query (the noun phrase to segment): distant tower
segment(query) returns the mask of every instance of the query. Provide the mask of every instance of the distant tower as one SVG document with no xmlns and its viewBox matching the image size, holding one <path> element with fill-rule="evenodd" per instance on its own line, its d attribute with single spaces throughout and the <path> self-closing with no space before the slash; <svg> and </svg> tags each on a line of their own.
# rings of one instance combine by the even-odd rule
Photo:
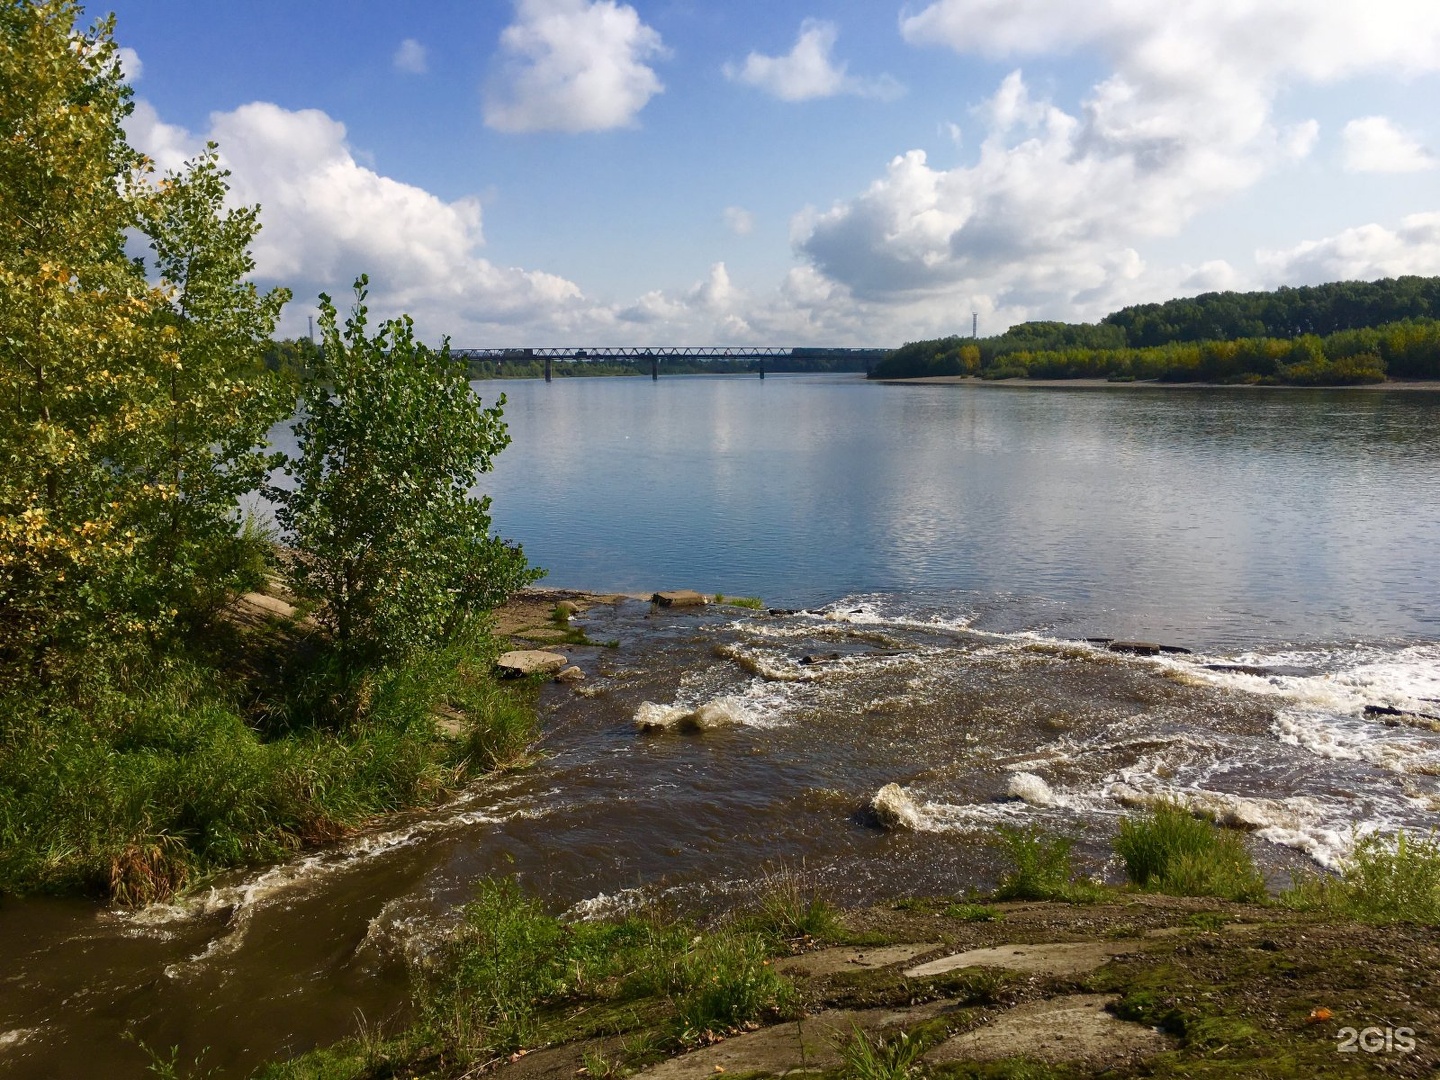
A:
<svg viewBox="0 0 1440 1080">
<path fill-rule="evenodd" d="M 972 338 L 978 339 L 978 312 L 972 312 Z"/>
</svg>

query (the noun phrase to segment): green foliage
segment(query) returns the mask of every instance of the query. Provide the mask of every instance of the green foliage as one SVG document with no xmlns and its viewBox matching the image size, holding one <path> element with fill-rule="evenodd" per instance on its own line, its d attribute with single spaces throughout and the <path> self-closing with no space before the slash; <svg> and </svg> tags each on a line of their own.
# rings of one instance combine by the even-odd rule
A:
<svg viewBox="0 0 1440 1080">
<path fill-rule="evenodd" d="M 288 294 L 279 289 L 263 297 L 243 279 L 254 267 L 247 250 L 258 228 L 256 207 L 224 211 L 226 185 L 212 146 L 181 173 L 151 184 L 150 165 L 125 143 L 122 124 L 131 107 L 108 20 L 80 31 L 78 5 L 64 0 L 0 5 L 0 370 L 0 629 L 0 678 L 90 678 L 126 670 L 205 619 L 226 599 L 239 553 L 235 502 L 265 471 L 259 446 L 269 425 L 289 411 L 289 401 L 260 374 L 259 353 Z M 125 257 L 126 236 L 133 231 L 150 239 L 160 283 L 147 285 L 143 262 Z"/>
<path fill-rule="evenodd" d="M 1123 860 L 1129 880 L 1142 889 L 1187 896 L 1213 896 L 1236 901 L 1263 901 L 1266 895 L 1265 885 L 1239 833 L 1221 829 L 1208 819 L 1194 816 L 1183 807 L 1163 802 L 1146 813 L 1123 819 L 1113 847 Z"/>
<path fill-rule="evenodd" d="M 946 916 L 968 922 L 984 922 L 999 921 L 1004 918 L 1000 911 L 992 906 L 969 903 L 948 905 L 943 912 Z"/>
<path fill-rule="evenodd" d="M 1428 836 L 1409 835 L 1402 830 L 1389 839 L 1373 833 L 1359 840 L 1337 876 L 1315 874 L 1298 876 L 1292 888 L 1280 896 L 1283 903 L 1302 910 L 1320 910 L 1370 923 L 1383 924 L 1406 921 L 1430 924 L 1440 923 L 1440 843 L 1433 832 Z"/>
<path fill-rule="evenodd" d="M 660 995 L 671 1000 L 675 1038 L 686 1042 L 728 1032 L 790 1003 L 792 987 L 770 967 L 763 941 L 758 936 L 721 928 L 700 935 L 684 923 L 665 923 L 632 916 L 621 920 L 567 923 L 546 914 L 536 900 L 525 897 L 513 879 L 488 879 L 478 884 L 476 898 L 463 909 L 463 923 L 434 961 L 418 974 L 417 1000 L 427 1041 L 441 1056 L 469 1062 L 535 1045 L 558 1008 L 583 1002 L 624 1001 Z"/>
<path fill-rule="evenodd" d="M 290 698 L 294 714 L 281 714 L 263 725 L 247 721 L 237 704 L 238 687 L 218 685 L 214 668 L 192 661 L 179 662 L 122 691 L 104 686 L 82 702 L 20 689 L 0 699 L 0 893 L 58 890 L 95 892 L 127 906 L 161 900 L 214 870 L 280 858 L 307 843 L 336 837 L 349 825 L 378 813 L 434 801 L 471 775 L 512 761 L 534 737 L 534 712 L 523 691 L 494 683 L 488 674 L 494 647 L 469 640 L 373 675 L 368 720 L 338 733 L 308 723 L 302 697 Z M 435 712 L 443 705 L 462 720 L 462 733 L 455 739 L 435 739 Z"/>
<path fill-rule="evenodd" d="M 925 1048 L 924 1041 L 901 1032 L 889 1037 L 868 1034 L 853 1022 L 851 1034 L 836 1047 L 842 1059 L 842 1076 L 847 1080 L 906 1080 L 911 1076 L 918 1058 Z"/>
<path fill-rule="evenodd" d="M 331 632 L 347 694 L 364 666 L 399 659 L 449 639 L 478 614 L 492 609 L 514 590 L 538 578 L 519 550 L 490 535 L 489 499 L 471 496 L 470 487 L 509 441 L 502 419 L 503 399 L 484 409 L 466 384 L 463 368 L 450 360 L 448 343 L 437 352 L 416 341 L 409 316 L 386 323 L 374 337 L 367 336 L 365 277 L 356 282 L 356 302 L 342 332 L 330 297 L 321 295 L 322 360 L 307 374 L 303 389 L 304 411 L 294 427 L 300 452 L 284 466 L 295 488 L 274 490 L 278 520 L 300 555 L 291 565 L 296 593 L 323 603 L 316 614 Z"/>
<path fill-rule="evenodd" d="M 759 887 L 758 912 L 748 923 L 765 936 L 784 941 L 800 938 L 832 940 L 838 937 L 842 930 L 838 912 L 807 879 L 803 869 L 782 865 L 766 874 Z"/>
<path fill-rule="evenodd" d="M 1069 902 L 1092 902 L 1104 893 L 1101 888 L 1089 882 L 1077 879 L 1071 856 L 1073 841 L 1067 837 L 1047 837 L 1037 825 L 1031 825 L 1023 828 L 999 827 L 995 844 L 1008 856 L 1011 867 L 999 880 L 995 893 L 996 900 L 1057 900 Z"/>
</svg>

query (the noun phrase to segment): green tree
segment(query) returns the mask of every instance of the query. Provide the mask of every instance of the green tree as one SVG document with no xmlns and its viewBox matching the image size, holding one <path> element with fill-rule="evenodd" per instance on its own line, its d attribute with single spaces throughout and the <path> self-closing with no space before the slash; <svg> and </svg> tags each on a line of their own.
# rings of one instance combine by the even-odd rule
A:
<svg viewBox="0 0 1440 1080">
<path fill-rule="evenodd" d="M 355 283 L 355 304 L 341 331 L 331 297 L 321 294 L 322 358 L 307 374 L 302 391 L 302 413 L 295 425 L 299 454 L 284 466 L 294 489 L 272 488 L 279 522 L 297 551 L 292 570 L 297 593 L 323 602 L 317 614 L 332 634 L 343 690 L 351 690 L 366 666 L 396 661 L 453 636 L 473 618 L 541 575 L 527 566 L 522 551 L 490 535 L 489 499 L 470 494 L 477 476 L 510 441 L 502 417 L 503 399 L 484 409 L 468 385 L 464 365 L 451 359 L 448 341 L 437 352 L 416 341 L 409 316 L 385 323 L 373 337 L 367 336 L 366 276 Z"/>
<path fill-rule="evenodd" d="M 259 229 L 258 205 L 225 210 L 228 172 L 221 167 L 213 142 L 180 173 L 167 175 L 141 207 L 140 224 L 151 242 L 165 302 L 153 315 L 156 338 L 149 358 L 158 393 L 154 411 L 159 421 L 149 432 L 142 454 L 151 497 L 146 525 L 147 558 L 155 588 L 151 602 L 181 614 L 204 617 L 225 594 L 246 553 L 235 526 L 240 498 L 260 487 L 277 462 L 263 451 L 267 430 L 292 412 L 295 394 L 264 363 L 264 354 L 289 291 L 278 287 L 263 294 L 247 278 L 255 267 L 249 249 Z"/>
<path fill-rule="evenodd" d="M 133 435 L 153 425 L 151 379 L 138 359 L 146 348 L 150 315 L 159 299 L 123 251 L 126 230 L 134 226 L 144 162 L 126 143 L 121 123 L 131 107 L 112 38 L 113 21 L 104 19 L 85 32 L 76 27 L 80 8 L 69 0 L 0 0 L 0 427 L 0 660 L 32 677 L 51 678 L 62 655 L 104 639 L 132 635 L 147 629 L 123 599 L 134 576 L 139 537 L 130 518 L 135 499 L 144 498 L 144 478 L 124 468 Z"/>
</svg>

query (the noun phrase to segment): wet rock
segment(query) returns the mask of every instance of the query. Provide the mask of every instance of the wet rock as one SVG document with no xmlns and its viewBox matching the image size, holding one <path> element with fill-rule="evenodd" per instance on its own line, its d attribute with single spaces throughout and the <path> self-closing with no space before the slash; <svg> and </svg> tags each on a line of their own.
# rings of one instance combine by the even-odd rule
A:
<svg viewBox="0 0 1440 1080">
<path fill-rule="evenodd" d="M 800 613 L 794 609 L 770 608 L 766 613 L 772 616 L 792 616 Z"/>
<path fill-rule="evenodd" d="M 538 650 L 516 650 L 501 655 L 496 662 L 497 670 L 502 677 L 522 677 L 536 674 L 551 675 L 557 673 L 568 664 L 567 658 L 561 654 Z"/>
<path fill-rule="evenodd" d="M 1119 653 L 1148 656 L 1159 655 L 1162 651 L 1162 647 L 1155 643 L 1139 641 L 1110 641 L 1107 647 L 1109 651 Z"/>
<path fill-rule="evenodd" d="M 842 659 L 842 654 L 838 652 L 833 652 L 828 654 L 823 654 L 807 655 L 801 658 L 799 662 L 802 665 L 812 665 L 837 661 Z"/>
<path fill-rule="evenodd" d="M 883 827 L 892 829 L 897 828 L 915 829 L 920 825 L 921 818 L 919 807 L 906 790 L 896 783 L 890 783 L 883 786 L 872 799 L 869 806 L 876 822 Z"/>
<path fill-rule="evenodd" d="M 578 667 L 574 666 L 569 666 L 560 670 L 555 676 L 555 681 L 561 683 L 571 684 L 583 681 L 586 677 L 584 671 Z"/>
<path fill-rule="evenodd" d="M 652 603 L 662 607 L 678 607 L 701 606 L 707 604 L 707 598 L 702 594 L 692 590 L 673 590 L 654 593 L 651 599 Z"/>
</svg>

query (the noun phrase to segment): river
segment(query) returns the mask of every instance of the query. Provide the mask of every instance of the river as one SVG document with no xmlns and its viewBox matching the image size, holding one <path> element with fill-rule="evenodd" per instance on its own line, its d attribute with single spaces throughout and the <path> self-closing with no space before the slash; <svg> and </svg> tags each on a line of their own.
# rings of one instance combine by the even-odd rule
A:
<svg viewBox="0 0 1440 1080">
<path fill-rule="evenodd" d="M 638 600 L 594 608 L 582 620 L 591 637 L 620 647 L 573 650 L 589 677 L 580 692 L 553 685 L 541 696 L 544 758 L 530 771 L 478 786 L 442 810 L 408 816 L 283 866 L 228 877 L 174 905 L 123 915 L 80 901 L 10 900 L 0 910 L 0 1077 L 143 1076 L 146 1059 L 123 1032 L 226 1076 L 244 1076 L 262 1061 L 403 1018 L 406 959 L 431 942 L 479 875 L 512 872 L 557 909 L 592 914 L 663 895 L 680 905 L 731 904 L 778 864 L 800 866 L 844 902 L 988 885 L 997 870 L 986 837 L 994 824 L 1033 822 L 1075 836 L 1081 862 L 1105 876 L 1108 838 L 1126 807 L 1169 796 L 1246 826 L 1253 853 L 1278 885 L 1292 868 L 1335 864 L 1357 829 L 1440 825 L 1440 735 L 1423 724 L 1365 713 L 1366 705 L 1440 715 L 1440 394 L 1427 391 L 873 385 L 853 376 L 770 376 L 477 383 L 487 400 L 503 388 L 514 442 L 483 481 L 501 534 L 519 540 L 556 586 L 639 593 L 673 587 L 760 597 L 783 615 L 729 608 L 663 613 Z M 877 790 L 898 783 L 908 829 L 878 830 L 863 809 Z M 1084 638 L 1142 638 L 1192 650 L 1155 656 L 1120 655 Z M 695 719 L 705 731 L 640 733 L 635 719 Z"/>
</svg>

